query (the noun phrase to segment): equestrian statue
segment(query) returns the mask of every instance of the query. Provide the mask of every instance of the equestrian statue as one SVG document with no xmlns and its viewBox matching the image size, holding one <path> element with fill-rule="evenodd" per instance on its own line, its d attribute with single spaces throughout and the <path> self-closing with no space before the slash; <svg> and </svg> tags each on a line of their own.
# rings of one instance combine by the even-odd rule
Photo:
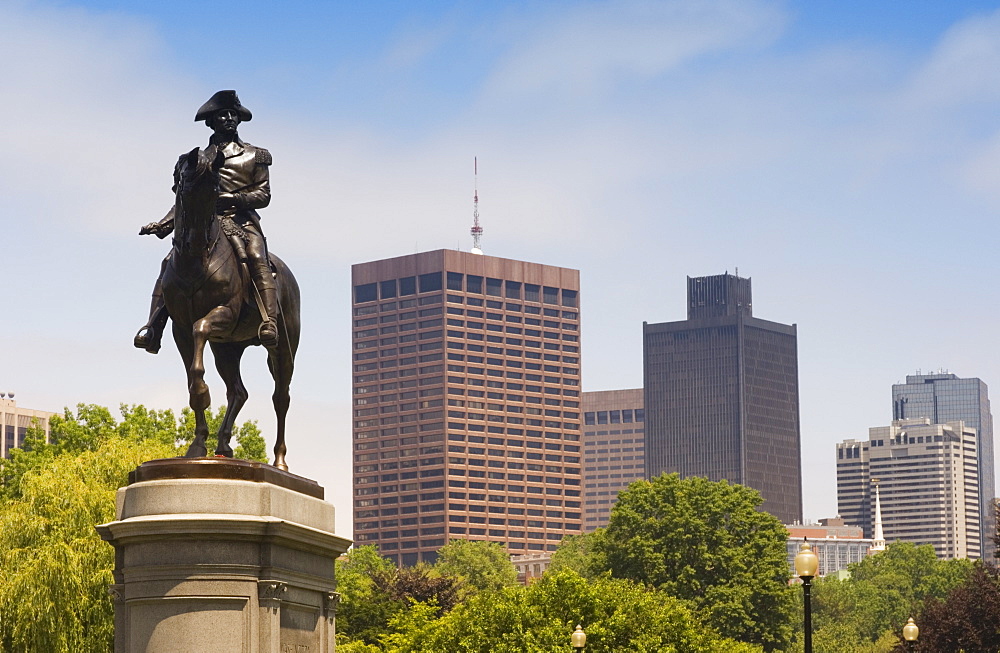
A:
<svg viewBox="0 0 1000 653">
<path fill-rule="evenodd" d="M 240 360 L 247 346 L 263 345 L 268 351 L 268 366 L 275 383 L 273 401 L 277 422 L 274 466 L 286 471 L 285 420 L 289 404 L 289 390 L 300 333 L 300 294 L 295 278 L 281 259 L 269 253 L 257 211 L 270 203 L 269 168 L 273 160 L 269 152 L 239 139 L 238 124 L 252 120 L 252 113 L 241 104 L 235 90 L 218 91 L 196 112 L 195 121 L 204 120 L 213 133 L 206 149 L 195 148 L 179 158 L 174 170 L 174 205 L 162 220 L 143 226 L 139 235 L 154 234 L 162 239 L 173 232 L 172 249 L 163 262 L 154 288 L 148 321 L 135 336 L 133 345 L 156 355 L 169 317 L 172 321 L 172 336 L 187 369 L 189 404 L 196 417 L 195 438 L 185 455 L 189 457 L 207 457 L 206 439 L 209 431 L 204 411 L 210 406 L 210 395 L 205 379 L 204 349 L 210 344 L 218 371 L 227 388 L 227 409 L 219 431 L 215 456 L 233 457 L 230 442 L 235 421 L 248 396 L 240 375 Z"/>
</svg>

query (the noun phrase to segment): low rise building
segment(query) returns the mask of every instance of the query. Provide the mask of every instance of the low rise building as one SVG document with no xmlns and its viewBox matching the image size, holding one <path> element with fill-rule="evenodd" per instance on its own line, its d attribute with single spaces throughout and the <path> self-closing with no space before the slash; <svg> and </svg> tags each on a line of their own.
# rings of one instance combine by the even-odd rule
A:
<svg viewBox="0 0 1000 653">
<path fill-rule="evenodd" d="M 29 427 L 36 427 L 44 430 L 47 440 L 50 432 L 49 422 L 51 417 L 57 413 L 18 407 L 13 393 L 2 392 L 0 396 L 0 440 L 0 457 L 9 458 L 11 450 L 22 446 Z"/>
<path fill-rule="evenodd" d="M 874 541 L 864 536 L 862 527 L 849 525 L 841 518 L 820 519 L 819 524 L 803 524 L 785 525 L 788 531 L 787 554 L 789 568 L 794 574 L 794 559 L 804 541 L 808 541 L 819 560 L 818 575 L 821 577 L 847 570 L 848 565 L 862 560 L 869 555 Z"/>
</svg>

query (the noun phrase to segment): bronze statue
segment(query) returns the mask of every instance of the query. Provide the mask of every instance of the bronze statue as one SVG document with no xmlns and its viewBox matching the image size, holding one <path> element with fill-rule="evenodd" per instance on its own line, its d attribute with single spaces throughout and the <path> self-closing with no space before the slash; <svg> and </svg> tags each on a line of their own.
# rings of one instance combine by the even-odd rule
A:
<svg viewBox="0 0 1000 653">
<path fill-rule="evenodd" d="M 164 260 L 154 290 L 149 320 L 134 339 L 135 346 L 157 354 L 168 316 L 173 320 L 172 335 L 187 368 L 190 405 L 196 416 L 195 439 L 185 455 L 189 457 L 206 457 L 207 424 L 204 413 L 210 404 L 209 390 L 204 380 L 204 347 L 210 343 L 218 370 L 227 387 L 228 408 L 218 434 L 217 456 L 233 457 L 230 441 L 236 418 L 248 396 L 240 376 L 240 360 L 246 347 L 262 343 L 268 350 L 268 365 L 275 383 L 273 401 L 278 421 L 274 466 L 285 470 L 285 419 L 289 403 L 289 389 L 300 332 L 299 290 L 293 274 L 279 258 L 268 253 L 256 209 L 266 207 L 270 200 L 269 171 L 271 157 L 268 151 L 241 141 L 237 132 L 239 123 L 253 118 L 233 91 L 219 91 L 197 111 L 195 121 L 205 120 L 214 133 L 206 150 L 195 149 L 180 158 L 174 169 L 175 205 L 162 220 L 142 227 L 140 234 L 157 234 L 161 239 L 173 231 L 172 250 Z"/>
</svg>

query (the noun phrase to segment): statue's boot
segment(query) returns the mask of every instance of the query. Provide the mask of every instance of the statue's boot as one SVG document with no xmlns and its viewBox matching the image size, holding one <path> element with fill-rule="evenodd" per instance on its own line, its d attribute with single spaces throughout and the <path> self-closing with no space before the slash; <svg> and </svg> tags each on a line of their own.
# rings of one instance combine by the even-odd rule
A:
<svg viewBox="0 0 1000 653">
<path fill-rule="evenodd" d="M 163 299 L 159 280 L 158 280 L 152 296 L 150 313 L 148 322 L 141 328 L 134 338 L 134 347 L 143 349 L 152 354 L 157 354 L 160 349 L 162 337 L 169 316 Z"/>
<path fill-rule="evenodd" d="M 265 262 L 253 268 L 253 280 L 260 295 L 264 310 L 268 318 L 264 320 L 258 330 L 258 337 L 262 345 L 267 348 L 273 348 L 277 346 L 278 340 L 277 318 L 278 312 L 277 289 L 275 281 L 268 264 Z"/>
</svg>

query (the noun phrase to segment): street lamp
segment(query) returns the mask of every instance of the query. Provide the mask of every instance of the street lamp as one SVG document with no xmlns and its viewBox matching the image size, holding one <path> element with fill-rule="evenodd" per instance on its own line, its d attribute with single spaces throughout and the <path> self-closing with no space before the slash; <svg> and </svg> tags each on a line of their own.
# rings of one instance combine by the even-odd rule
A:
<svg viewBox="0 0 1000 653">
<path fill-rule="evenodd" d="M 902 630 L 903 638 L 905 640 L 908 651 L 914 651 L 915 649 L 919 634 L 919 629 L 911 616 Z"/>
<path fill-rule="evenodd" d="M 804 653 L 812 653 L 811 596 L 811 580 L 816 576 L 818 568 L 818 559 L 808 542 L 804 542 L 795 558 L 795 567 L 796 575 L 802 579 L 804 595 Z"/>
<path fill-rule="evenodd" d="M 581 625 L 577 625 L 576 629 L 571 636 L 571 643 L 573 647 L 577 652 L 581 652 L 584 650 L 586 643 L 586 635 L 583 630 Z"/>
</svg>

